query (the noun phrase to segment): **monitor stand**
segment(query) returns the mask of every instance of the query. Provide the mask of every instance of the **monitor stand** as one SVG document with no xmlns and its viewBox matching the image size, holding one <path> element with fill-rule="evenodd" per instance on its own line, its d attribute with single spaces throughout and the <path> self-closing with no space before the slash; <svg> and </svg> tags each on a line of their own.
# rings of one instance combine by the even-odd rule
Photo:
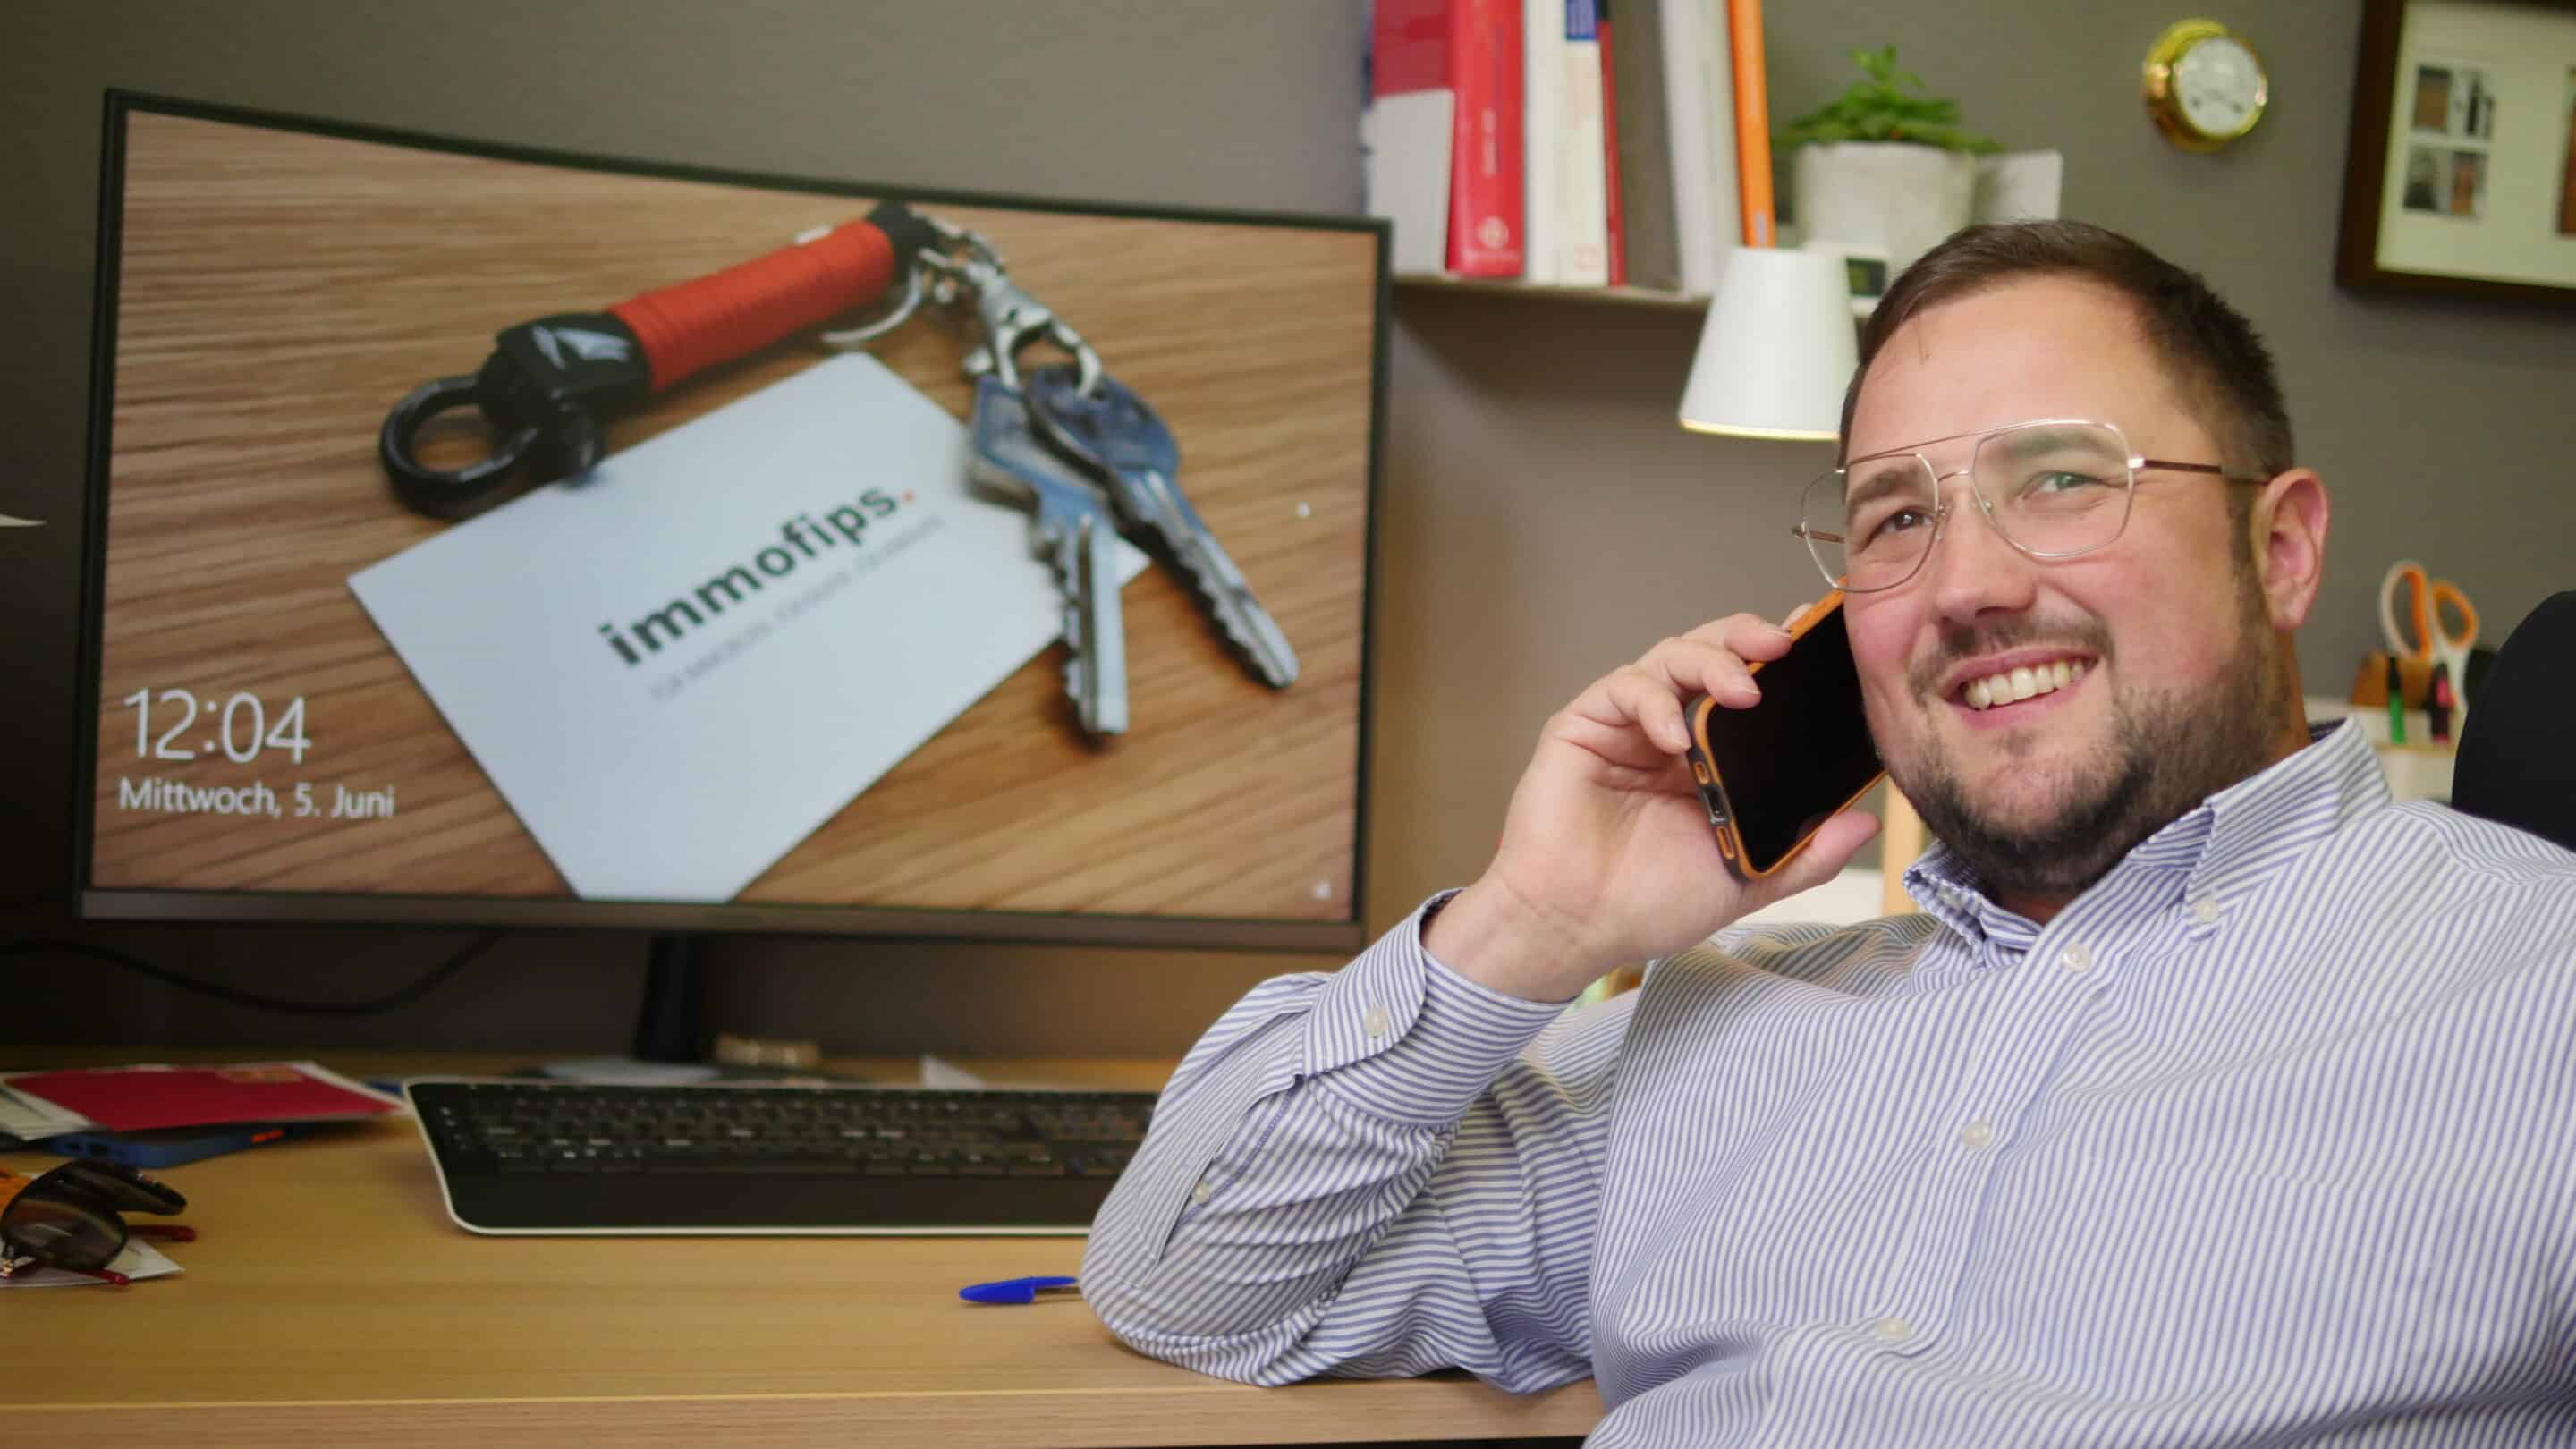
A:
<svg viewBox="0 0 2576 1449">
<path fill-rule="evenodd" d="M 704 937 L 685 933 L 656 933 L 649 942 L 644 989 L 636 1020 L 630 1056 L 585 1058 L 547 1062 L 540 1070 L 545 1076 L 583 1080 L 690 1082 L 714 1080 L 723 1070 L 709 1059 L 710 1038 L 706 1027 Z"/>
<path fill-rule="evenodd" d="M 634 1058 L 647 1063 L 704 1063 L 709 1046 L 705 1018 L 705 971 L 702 936 L 682 933 L 656 933 L 650 940 L 644 991 L 636 1023 L 632 1050 Z"/>
</svg>

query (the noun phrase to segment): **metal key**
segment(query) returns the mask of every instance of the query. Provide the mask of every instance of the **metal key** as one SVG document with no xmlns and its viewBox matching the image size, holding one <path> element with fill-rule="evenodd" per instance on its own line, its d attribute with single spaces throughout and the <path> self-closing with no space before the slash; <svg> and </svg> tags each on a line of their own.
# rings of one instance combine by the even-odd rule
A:
<svg viewBox="0 0 2576 1449">
<path fill-rule="evenodd" d="M 1066 690 L 1077 706 L 1083 730 L 1095 738 L 1124 732 L 1128 709 L 1116 526 L 1106 498 L 1076 467 L 1055 455 L 1036 437 L 1021 395 L 992 375 L 978 378 L 970 433 L 971 475 L 977 483 L 1009 496 L 1033 510 L 1032 551 L 1052 564 L 1065 600 L 1063 634 L 1069 653 L 1065 669 Z"/>
<path fill-rule="evenodd" d="M 1049 444 L 1102 480 L 1126 523 L 1151 530 L 1162 541 L 1167 555 L 1192 581 L 1203 605 L 1254 675 L 1276 689 L 1296 680 L 1298 657 L 1271 615 L 1258 601 L 1241 572 L 1184 496 L 1177 480 L 1179 453 L 1176 440 L 1152 407 L 1110 375 L 1100 374 L 1092 391 L 1083 391 L 1077 368 L 1053 363 L 1022 374 L 1027 410 Z"/>
</svg>

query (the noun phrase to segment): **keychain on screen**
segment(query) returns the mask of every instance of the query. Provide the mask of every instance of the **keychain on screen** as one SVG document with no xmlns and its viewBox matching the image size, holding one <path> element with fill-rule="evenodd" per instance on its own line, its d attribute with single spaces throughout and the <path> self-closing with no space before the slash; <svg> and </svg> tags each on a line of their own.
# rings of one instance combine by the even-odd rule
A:
<svg viewBox="0 0 2576 1449">
<path fill-rule="evenodd" d="M 904 295 L 888 313 L 862 325 L 818 332 L 818 341 L 837 350 L 861 350 L 915 316 L 925 300 L 969 314 L 977 338 L 959 365 L 977 385 L 969 429 L 971 478 L 1032 512 L 1031 550 L 1051 567 L 1064 599 L 1065 686 L 1084 736 L 1099 741 L 1126 730 L 1127 688 L 1115 547 L 1129 533 L 1186 579 L 1203 612 L 1243 668 L 1275 690 L 1290 686 L 1300 669 L 1296 651 L 1181 488 L 1178 443 L 1153 407 L 1108 374 L 1099 355 L 1075 328 L 1013 280 L 998 251 L 981 235 L 886 201 L 861 221 L 808 233 L 777 252 L 687 283 L 642 294 L 599 313 L 552 315 L 502 331 L 480 372 L 425 382 L 389 412 L 378 450 L 399 497 L 416 512 L 460 520 L 533 486 L 586 474 L 604 453 L 605 420 L 698 373 L 879 300 L 901 280 Z M 431 416 L 473 404 L 501 441 L 491 456 L 460 470 L 431 469 L 412 454 L 413 439 Z M 1021 353 L 1049 345 L 1070 360 L 1022 370 Z"/>
<path fill-rule="evenodd" d="M 405 506 L 440 519 L 460 519 L 540 484 L 584 475 L 603 455 L 606 421 L 696 374 L 880 300 L 902 280 L 908 291 L 892 316 L 827 338 L 862 342 L 900 324 L 918 306 L 925 282 L 920 256 L 944 245 L 942 228 L 898 202 L 884 202 L 859 221 L 811 232 L 773 253 L 694 280 L 643 293 L 600 312 L 553 314 L 499 332 L 493 352 L 476 373 L 430 379 L 393 406 L 379 431 L 379 457 Z M 489 457 L 453 471 L 427 467 L 413 453 L 414 438 L 433 415 L 471 405 L 481 412 L 498 443 Z"/>
</svg>

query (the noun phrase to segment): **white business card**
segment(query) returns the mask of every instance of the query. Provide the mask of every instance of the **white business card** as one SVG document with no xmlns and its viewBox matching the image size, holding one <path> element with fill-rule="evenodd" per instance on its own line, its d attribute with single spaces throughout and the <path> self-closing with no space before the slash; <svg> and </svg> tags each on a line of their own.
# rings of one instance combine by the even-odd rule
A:
<svg viewBox="0 0 2576 1449">
<path fill-rule="evenodd" d="M 490 778 L 581 898 L 725 901 L 1062 633 L 1062 604 L 1051 569 L 1031 552 L 1029 514 L 970 489 L 964 425 L 871 357 L 846 354 L 604 460 L 583 481 L 545 486 L 351 576 L 350 587 Z M 1121 542 L 1121 583 L 1143 569 L 1146 556 Z"/>
</svg>

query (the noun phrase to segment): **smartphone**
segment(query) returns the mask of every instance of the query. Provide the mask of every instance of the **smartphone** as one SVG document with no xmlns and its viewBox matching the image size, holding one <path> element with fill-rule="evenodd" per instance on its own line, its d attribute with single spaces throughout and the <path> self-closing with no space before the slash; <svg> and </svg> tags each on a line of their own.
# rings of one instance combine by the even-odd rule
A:
<svg viewBox="0 0 2576 1449">
<path fill-rule="evenodd" d="M 1830 817 L 1854 804 L 1885 774 L 1867 724 L 1839 590 L 1806 611 L 1792 628 L 1793 646 L 1778 660 L 1749 663 L 1762 695 L 1751 709 L 1730 709 L 1705 696 L 1694 699 L 1687 710 L 1689 764 L 1723 856 L 1740 879 L 1757 880 L 1783 868 Z"/>
</svg>

